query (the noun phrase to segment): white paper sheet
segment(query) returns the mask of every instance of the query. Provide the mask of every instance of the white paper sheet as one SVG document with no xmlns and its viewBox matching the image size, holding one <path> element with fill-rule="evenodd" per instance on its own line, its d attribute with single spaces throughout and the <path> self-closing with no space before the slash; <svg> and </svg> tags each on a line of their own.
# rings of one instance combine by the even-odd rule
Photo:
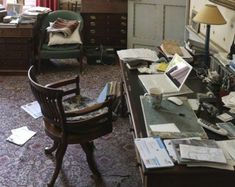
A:
<svg viewBox="0 0 235 187">
<path fill-rule="evenodd" d="M 7 141 L 14 143 L 14 144 L 22 146 L 24 144 L 37 133 L 35 132 L 30 130 L 25 126 L 15 129 L 11 130 L 12 134 L 13 135 L 10 135 L 7 139 Z"/>
<path fill-rule="evenodd" d="M 179 133 L 180 131 L 177 126 L 173 123 L 165 123 L 167 124 L 162 124 L 150 125 L 151 130 L 154 132 L 177 132 Z"/>
<path fill-rule="evenodd" d="M 36 101 L 34 101 L 32 102 L 21 106 L 22 109 L 24 110 L 34 118 L 36 119 L 42 116 L 41 109 L 39 103 Z"/>
<path fill-rule="evenodd" d="M 212 148 L 199 146 L 195 146 L 183 144 L 181 144 L 179 145 L 180 149 L 180 154 L 182 159 L 189 159 L 199 161 L 204 161 L 220 163 L 225 163 L 227 162 L 222 149 L 218 148 Z"/>
<path fill-rule="evenodd" d="M 135 144 L 145 165 L 146 168 L 153 168 L 170 167 L 174 166 L 174 164 L 168 154 L 161 139 L 159 138 L 154 138 L 151 137 L 147 138 L 141 138 L 135 139 Z"/>
</svg>

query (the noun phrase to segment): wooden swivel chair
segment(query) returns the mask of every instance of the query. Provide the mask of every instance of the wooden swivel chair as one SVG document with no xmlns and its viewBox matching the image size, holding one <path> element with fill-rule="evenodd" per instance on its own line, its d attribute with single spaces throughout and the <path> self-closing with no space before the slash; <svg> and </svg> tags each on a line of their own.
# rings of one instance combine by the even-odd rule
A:
<svg viewBox="0 0 235 187">
<path fill-rule="evenodd" d="M 83 48 L 82 44 L 67 44 L 55 45 L 49 46 L 48 43 L 49 39 L 48 38 L 47 28 L 49 24 L 57 20 L 57 18 L 61 18 L 67 20 L 75 20 L 79 21 L 79 31 L 78 29 L 79 35 L 80 35 L 83 28 L 83 20 L 79 12 L 80 11 L 75 12 L 67 10 L 59 10 L 51 12 L 43 18 L 40 30 L 40 32 L 39 39 L 40 37 L 38 52 L 38 68 L 40 72 L 41 70 L 42 59 L 70 59 L 74 58 L 77 59 L 80 64 L 80 70 L 82 73 L 82 68 Z"/>
<path fill-rule="evenodd" d="M 53 146 L 50 148 L 45 148 L 45 153 L 50 154 L 56 150 L 56 166 L 52 177 L 48 186 L 53 186 L 61 168 L 64 155 L 68 144 L 80 144 L 85 153 L 89 167 L 96 178 L 101 180 L 99 171 L 97 169 L 93 156 L 93 140 L 112 132 L 112 113 L 111 109 L 112 99 L 111 97 L 107 98 L 103 103 L 95 104 L 87 108 L 82 101 L 88 99 L 81 99 L 79 87 L 79 76 L 73 79 L 69 79 L 43 86 L 38 83 L 35 74 L 35 69 L 32 65 L 28 72 L 28 76 L 32 92 L 38 102 L 39 102 L 43 116 L 45 132 L 54 142 Z M 74 102 L 79 98 L 81 109 L 74 108 L 72 109 L 68 107 L 70 104 L 74 106 Z M 71 87 L 65 91 L 60 88 L 64 86 L 72 85 L 75 84 L 75 87 Z"/>
</svg>

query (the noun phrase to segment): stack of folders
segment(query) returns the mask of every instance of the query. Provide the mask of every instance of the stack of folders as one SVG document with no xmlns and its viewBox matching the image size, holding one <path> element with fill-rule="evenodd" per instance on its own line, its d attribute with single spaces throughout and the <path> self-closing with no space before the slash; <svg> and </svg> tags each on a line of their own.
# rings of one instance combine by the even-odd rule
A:
<svg viewBox="0 0 235 187">
<path fill-rule="evenodd" d="M 180 139 L 164 140 L 164 142 L 168 151 L 173 160 L 180 164 L 184 164 L 190 167 L 208 167 L 220 169 L 230 170 L 234 170 L 235 162 L 235 141 L 233 140 L 222 141 L 208 140 L 203 140 L 197 137 L 195 138 Z"/>
<path fill-rule="evenodd" d="M 168 154 L 163 142 L 162 142 L 161 138 L 157 137 L 158 138 L 149 137 L 147 138 L 139 138 L 135 139 L 135 144 L 137 148 L 141 158 L 143 161 L 146 168 L 157 168 L 170 167 L 174 166 L 174 164 L 172 160 Z"/>
</svg>

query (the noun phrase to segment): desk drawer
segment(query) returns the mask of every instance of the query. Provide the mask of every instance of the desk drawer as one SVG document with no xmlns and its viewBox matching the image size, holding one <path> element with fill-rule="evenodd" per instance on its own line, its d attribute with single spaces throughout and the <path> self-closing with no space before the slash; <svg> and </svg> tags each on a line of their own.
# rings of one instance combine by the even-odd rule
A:
<svg viewBox="0 0 235 187">
<path fill-rule="evenodd" d="M 14 28 L 10 29 L 1 28 L 0 31 L 0 37 L 26 37 L 30 38 L 33 37 L 33 30 L 31 29 L 18 29 Z"/>
<path fill-rule="evenodd" d="M 26 62 L 29 60 L 20 58 L 16 59 L 8 59 L 0 58 L 0 70 L 27 70 L 29 67 L 29 62 Z"/>
</svg>

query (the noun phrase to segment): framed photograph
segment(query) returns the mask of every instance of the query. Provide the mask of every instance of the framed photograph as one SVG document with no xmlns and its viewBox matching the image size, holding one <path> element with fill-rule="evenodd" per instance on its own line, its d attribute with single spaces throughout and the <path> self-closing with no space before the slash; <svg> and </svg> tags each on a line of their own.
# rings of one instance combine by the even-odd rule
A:
<svg viewBox="0 0 235 187">
<path fill-rule="evenodd" d="M 7 4 L 7 15 L 15 17 L 17 17 L 21 14 L 23 9 L 23 5 L 21 4 Z"/>
<path fill-rule="evenodd" d="M 193 20 L 194 17 L 196 16 L 197 12 L 198 11 L 192 10 L 191 17 L 191 23 L 192 27 L 195 31 L 197 33 L 201 32 L 200 31 L 200 23 L 198 23 L 194 21 Z"/>
<path fill-rule="evenodd" d="M 24 5 L 24 0 L 17 0 L 17 3 L 20 4 Z"/>
<path fill-rule="evenodd" d="M 226 7 L 230 9 L 235 10 L 235 0 L 208 0 L 219 5 Z"/>
</svg>

